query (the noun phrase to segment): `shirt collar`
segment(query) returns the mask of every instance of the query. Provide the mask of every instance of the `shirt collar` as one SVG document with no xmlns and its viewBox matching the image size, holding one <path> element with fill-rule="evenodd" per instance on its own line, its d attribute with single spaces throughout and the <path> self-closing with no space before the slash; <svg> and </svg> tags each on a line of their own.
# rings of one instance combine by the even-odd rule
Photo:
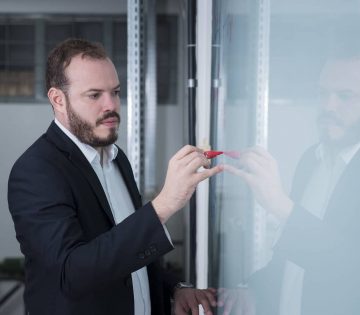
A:
<svg viewBox="0 0 360 315">
<path fill-rule="evenodd" d="M 360 148 L 360 142 L 356 144 L 345 148 L 340 151 L 338 155 L 344 162 L 346 165 L 350 163 L 351 159 L 353 158 Z M 324 161 L 326 157 L 326 153 L 325 151 L 324 144 L 320 143 L 316 149 L 315 153 L 316 155 L 317 160 L 322 161 Z"/>
<path fill-rule="evenodd" d="M 89 162 L 91 164 L 97 161 L 101 162 L 100 161 L 100 156 L 97 150 L 91 146 L 82 142 L 72 133 L 65 127 L 55 118 L 54 120 L 58 127 L 75 143 L 84 155 Z M 105 147 L 104 148 L 103 164 L 109 163 L 113 161 L 116 157 L 118 152 L 118 148 L 113 144 L 112 144 Z"/>
</svg>

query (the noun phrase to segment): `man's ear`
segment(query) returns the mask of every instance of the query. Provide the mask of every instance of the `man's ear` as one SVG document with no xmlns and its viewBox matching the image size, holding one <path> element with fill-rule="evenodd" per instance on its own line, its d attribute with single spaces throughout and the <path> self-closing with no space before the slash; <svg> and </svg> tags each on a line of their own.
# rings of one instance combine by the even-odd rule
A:
<svg viewBox="0 0 360 315">
<path fill-rule="evenodd" d="M 58 112 L 64 114 L 66 113 L 66 100 L 65 95 L 63 91 L 57 88 L 53 87 L 51 87 L 48 92 L 47 95 L 53 107 L 55 113 Z"/>
</svg>

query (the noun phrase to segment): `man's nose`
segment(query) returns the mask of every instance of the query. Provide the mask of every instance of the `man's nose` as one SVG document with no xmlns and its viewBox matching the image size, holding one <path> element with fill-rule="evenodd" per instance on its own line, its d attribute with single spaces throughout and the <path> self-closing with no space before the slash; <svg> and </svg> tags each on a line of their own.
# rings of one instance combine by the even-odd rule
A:
<svg viewBox="0 0 360 315">
<path fill-rule="evenodd" d="M 118 96 L 111 93 L 107 93 L 105 96 L 103 104 L 103 107 L 105 111 L 115 111 L 119 109 L 120 104 L 120 100 Z"/>
<path fill-rule="evenodd" d="M 324 100 L 322 105 L 325 110 L 328 111 L 336 111 L 336 110 L 338 107 L 340 102 L 339 97 L 335 94 L 337 93 L 329 93 L 329 94 L 326 99 L 327 100 Z"/>
</svg>

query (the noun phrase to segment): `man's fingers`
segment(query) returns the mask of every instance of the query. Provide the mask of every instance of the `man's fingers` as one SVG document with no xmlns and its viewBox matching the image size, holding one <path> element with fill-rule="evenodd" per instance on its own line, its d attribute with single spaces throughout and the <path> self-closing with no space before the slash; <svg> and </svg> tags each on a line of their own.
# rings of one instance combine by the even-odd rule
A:
<svg viewBox="0 0 360 315">
<path fill-rule="evenodd" d="M 218 165 L 212 168 L 204 170 L 195 174 L 194 175 L 195 184 L 197 184 L 206 179 L 210 177 L 223 171 L 224 170 L 224 166 L 222 165 Z"/>
<path fill-rule="evenodd" d="M 249 170 L 254 171 L 261 169 L 266 168 L 269 166 L 270 162 L 262 156 L 257 155 L 257 154 L 252 151 L 248 152 L 250 153 L 245 154 L 244 153 L 238 161 L 239 166 Z"/>
<path fill-rule="evenodd" d="M 229 315 L 231 312 L 232 311 L 235 300 L 236 299 L 228 299 L 224 306 L 223 315 Z"/>
<path fill-rule="evenodd" d="M 216 305 L 216 300 L 214 294 L 211 290 L 206 289 L 202 292 L 207 296 L 208 301 L 210 302 L 211 306 L 215 307 Z"/>
<path fill-rule="evenodd" d="M 188 305 L 184 303 L 184 305 L 181 304 L 183 303 L 177 302 L 175 303 L 175 307 L 174 311 L 175 315 L 188 315 L 190 310 L 190 309 L 189 305 Z"/>
<path fill-rule="evenodd" d="M 216 293 L 217 295 L 218 290 L 212 287 L 209 287 L 209 288 L 205 290 L 209 291 L 215 295 Z"/>
<path fill-rule="evenodd" d="M 199 308 L 197 305 L 196 307 L 192 307 L 191 310 L 192 315 L 199 315 Z"/>
<path fill-rule="evenodd" d="M 202 295 L 197 297 L 198 301 L 202 306 L 204 310 L 205 314 L 212 314 L 211 309 L 211 307 L 208 299 L 206 295 L 204 294 L 200 294 Z"/>
<path fill-rule="evenodd" d="M 229 172 L 234 175 L 238 176 L 242 178 L 247 182 L 249 182 L 251 179 L 252 175 L 249 173 L 241 169 L 235 167 L 231 165 L 226 164 L 222 166 L 224 170 Z"/>
<path fill-rule="evenodd" d="M 186 145 L 180 149 L 180 150 L 172 157 L 177 160 L 184 158 L 184 157 L 192 152 L 196 151 L 200 153 L 204 152 L 200 149 L 190 145 Z"/>
<path fill-rule="evenodd" d="M 271 154 L 265 149 L 264 148 L 259 146 L 255 146 L 254 148 L 253 146 L 253 151 L 257 154 L 267 159 L 272 160 L 273 158 Z"/>
<path fill-rule="evenodd" d="M 188 315 L 188 311 L 184 311 L 186 310 L 180 307 L 176 307 L 178 308 L 175 308 L 175 315 Z"/>
<path fill-rule="evenodd" d="M 203 154 L 203 153 L 196 151 L 194 151 L 185 156 L 181 159 L 178 161 L 182 164 L 181 165 L 185 167 L 192 163 L 194 160 L 203 161 L 207 161 L 207 160 Z"/>
<path fill-rule="evenodd" d="M 186 166 L 191 173 L 196 172 L 200 167 L 209 168 L 211 163 L 208 159 L 206 159 L 204 155 L 200 154 L 192 159 L 187 166 Z"/>
</svg>

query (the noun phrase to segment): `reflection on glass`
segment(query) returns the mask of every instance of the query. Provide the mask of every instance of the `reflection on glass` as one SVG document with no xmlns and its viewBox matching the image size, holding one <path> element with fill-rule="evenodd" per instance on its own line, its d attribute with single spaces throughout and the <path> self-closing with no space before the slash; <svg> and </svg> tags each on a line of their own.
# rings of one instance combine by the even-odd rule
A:
<svg viewBox="0 0 360 315">
<path fill-rule="evenodd" d="M 360 47 L 359 33 L 360 29 L 360 1 L 343 2 L 339 1 L 302 2 L 272 1 L 270 6 L 269 95 L 269 130 L 268 148 L 254 146 L 257 129 L 255 105 L 259 80 L 253 46 L 259 19 L 259 8 L 264 1 L 229 1 L 215 2 L 213 78 L 222 84 L 213 91 L 213 148 L 234 154 L 218 156 L 215 161 L 225 164 L 227 172 L 211 180 L 210 221 L 210 250 L 209 285 L 218 288 L 218 301 L 217 314 L 303 315 L 356 314 L 360 313 L 360 293 L 358 289 L 360 257 L 357 241 L 360 237 L 360 195 L 357 188 L 360 175 Z M 266 216 L 255 216 L 256 204 L 265 210 Z"/>
</svg>

